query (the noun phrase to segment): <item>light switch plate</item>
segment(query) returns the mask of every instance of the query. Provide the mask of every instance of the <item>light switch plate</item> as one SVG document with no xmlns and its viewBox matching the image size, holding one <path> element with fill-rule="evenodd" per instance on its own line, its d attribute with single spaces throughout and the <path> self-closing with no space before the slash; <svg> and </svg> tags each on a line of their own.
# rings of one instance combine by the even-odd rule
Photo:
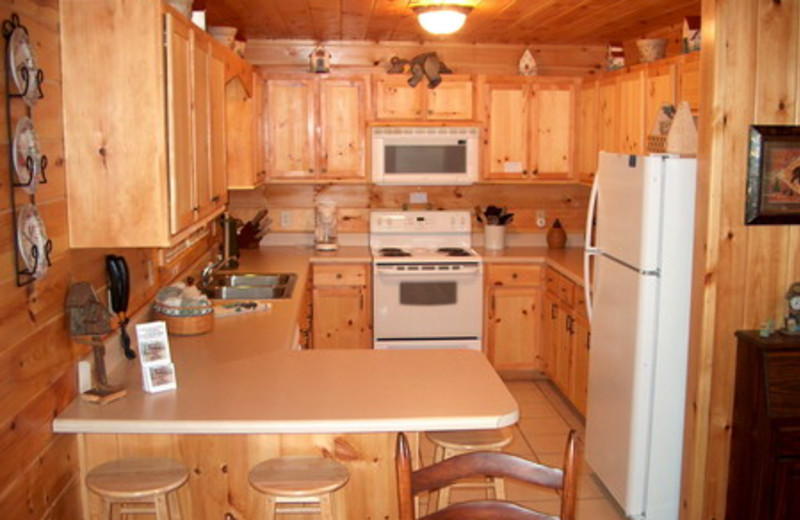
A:
<svg viewBox="0 0 800 520">
<path fill-rule="evenodd" d="M 424 204 L 428 202 L 427 192 L 411 192 L 409 195 L 409 202 L 412 204 Z"/>
</svg>

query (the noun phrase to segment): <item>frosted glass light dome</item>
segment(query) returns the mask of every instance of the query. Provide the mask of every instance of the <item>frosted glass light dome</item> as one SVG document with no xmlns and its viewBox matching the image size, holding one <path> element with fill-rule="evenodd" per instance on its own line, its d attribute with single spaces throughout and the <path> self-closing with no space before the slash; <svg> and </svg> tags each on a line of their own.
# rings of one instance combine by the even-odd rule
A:
<svg viewBox="0 0 800 520">
<path fill-rule="evenodd" d="M 419 23 L 428 33 L 441 35 L 451 34 L 459 30 L 464 24 L 469 10 L 460 6 L 444 6 L 431 6 L 418 9 L 417 15 Z"/>
</svg>

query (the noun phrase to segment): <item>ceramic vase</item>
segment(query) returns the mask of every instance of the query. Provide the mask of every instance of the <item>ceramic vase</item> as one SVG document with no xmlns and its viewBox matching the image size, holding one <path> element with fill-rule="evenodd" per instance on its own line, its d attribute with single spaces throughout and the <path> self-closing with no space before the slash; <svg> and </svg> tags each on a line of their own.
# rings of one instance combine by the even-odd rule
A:
<svg viewBox="0 0 800 520">
<path fill-rule="evenodd" d="M 564 248 L 567 240 L 566 234 L 559 220 L 557 218 L 548 232 L 546 238 L 548 247 L 552 249 L 559 249 Z"/>
</svg>

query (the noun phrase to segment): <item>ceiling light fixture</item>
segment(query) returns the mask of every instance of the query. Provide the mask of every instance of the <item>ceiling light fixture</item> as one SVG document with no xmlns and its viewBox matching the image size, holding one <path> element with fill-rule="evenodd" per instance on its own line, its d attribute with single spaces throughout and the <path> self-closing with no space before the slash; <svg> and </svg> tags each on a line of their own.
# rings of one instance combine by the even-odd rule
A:
<svg viewBox="0 0 800 520">
<path fill-rule="evenodd" d="M 412 7 L 418 18 L 420 25 L 428 32 L 432 34 L 441 35 L 452 34 L 459 30 L 463 25 L 466 19 L 468 13 L 472 10 L 471 6 L 464 5 L 460 3 L 450 2 L 436 2 L 438 3 L 419 4 Z"/>
</svg>

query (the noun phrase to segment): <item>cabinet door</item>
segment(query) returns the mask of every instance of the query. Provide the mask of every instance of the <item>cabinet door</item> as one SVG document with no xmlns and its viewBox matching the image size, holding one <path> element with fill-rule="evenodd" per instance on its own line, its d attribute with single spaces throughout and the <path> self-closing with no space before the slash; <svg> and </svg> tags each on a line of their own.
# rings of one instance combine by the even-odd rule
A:
<svg viewBox="0 0 800 520">
<path fill-rule="evenodd" d="M 211 164 L 210 83 L 209 78 L 210 42 L 192 32 L 193 85 L 194 99 L 193 107 L 194 162 L 195 208 L 199 216 L 205 216 L 212 208 L 212 168 Z"/>
<path fill-rule="evenodd" d="M 253 143 L 252 152 L 253 156 L 254 180 L 254 185 L 257 186 L 265 182 L 267 165 L 267 119 L 265 116 L 265 83 L 262 77 L 258 73 L 254 72 L 252 76 L 252 106 L 254 117 L 251 119 L 253 127 L 252 135 Z"/>
<path fill-rule="evenodd" d="M 535 179 L 567 179 L 571 177 L 573 166 L 573 149 L 575 126 L 575 107 L 576 87 L 574 83 L 556 84 L 545 83 L 534 85 L 531 98 L 531 137 L 529 165 Z"/>
<path fill-rule="evenodd" d="M 422 87 L 412 88 L 407 84 L 408 74 L 376 76 L 374 82 L 375 108 L 375 118 L 379 120 L 424 120 L 424 112 L 425 92 Z"/>
<path fill-rule="evenodd" d="M 364 145 L 365 141 L 365 113 L 366 83 L 364 79 L 337 79 L 330 78 L 321 80 L 319 89 L 320 137 L 319 177 L 326 179 L 349 179 L 362 180 L 366 178 Z"/>
<path fill-rule="evenodd" d="M 314 162 L 316 154 L 314 134 L 315 120 L 313 79 L 285 79 L 269 78 L 266 83 L 266 94 L 269 150 L 268 157 L 268 173 L 271 179 L 306 179 L 313 178 L 315 174 Z"/>
<path fill-rule="evenodd" d="M 540 339 L 541 331 L 541 289 L 534 287 L 493 287 L 490 289 L 489 334 L 488 349 L 490 360 L 496 369 L 539 369 L 541 365 Z"/>
<path fill-rule="evenodd" d="M 678 101 L 685 101 L 689 102 L 693 114 L 697 114 L 699 110 L 700 90 L 700 53 L 697 52 L 689 54 L 683 55 L 679 63 L 678 80 Z"/>
<path fill-rule="evenodd" d="M 426 89 L 427 97 L 427 104 L 426 115 L 428 119 L 437 120 L 472 120 L 474 116 L 474 98 L 473 94 L 474 88 L 472 79 L 454 79 L 450 77 L 445 77 L 442 82 L 434 89 Z"/>
<path fill-rule="evenodd" d="M 530 91 L 528 85 L 510 84 L 486 84 L 486 95 L 488 112 L 485 116 L 487 127 L 486 139 L 489 145 L 484 149 L 485 161 L 484 178 L 491 180 L 510 180 L 527 179 L 529 175 L 529 125 L 530 119 L 528 98 Z"/>
<path fill-rule="evenodd" d="M 590 340 L 590 332 L 588 320 L 583 316 L 573 313 L 572 316 L 572 327 L 570 331 L 571 355 L 570 378 L 570 386 L 569 397 L 577 410 L 585 416 L 588 392 L 588 371 Z"/>
<path fill-rule="evenodd" d="M 617 75 L 610 77 L 605 77 L 598 80 L 598 114 L 599 118 L 598 135 L 598 150 L 618 153 L 622 151 L 618 143 L 619 139 L 619 92 L 617 86 Z"/>
<path fill-rule="evenodd" d="M 253 120 L 256 116 L 254 109 L 254 101 L 245 88 L 239 76 L 234 76 L 225 87 L 225 106 L 227 130 L 226 148 L 227 152 L 228 184 L 229 189 L 249 189 L 256 186 L 255 178 L 256 174 L 254 146 L 254 128 Z"/>
<path fill-rule="evenodd" d="M 220 47 L 214 46 L 209 63 L 210 126 L 211 131 L 210 142 L 211 168 L 211 203 L 215 209 L 227 203 L 227 141 L 226 134 L 227 130 L 225 108 L 225 58 L 221 54 Z"/>
<path fill-rule="evenodd" d="M 579 182 L 592 183 L 597 168 L 598 152 L 598 92 L 596 80 L 585 80 L 580 89 L 577 130 L 578 136 L 576 147 L 576 171 Z"/>
<path fill-rule="evenodd" d="M 371 348 L 372 337 L 369 319 L 367 287 L 314 287 L 313 292 L 313 348 L 317 349 L 332 348 L 340 349 Z"/>
<path fill-rule="evenodd" d="M 645 82 L 645 89 L 644 112 L 645 119 L 644 128 L 645 135 L 649 135 L 653 133 L 655 122 L 659 114 L 660 109 L 664 104 L 675 105 L 676 101 L 676 73 L 677 67 L 674 62 L 659 63 L 657 62 L 648 64 Z"/>
<path fill-rule="evenodd" d="M 620 76 L 618 84 L 619 92 L 619 132 L 620 140 L 619 145 L 621 153 L 632 154 L 644 154 L 644 104 L 644 85 L 645 69 L 640 69 Z"/>
<path fill-rule="evenodd" d="M 195 203 L 193 195 L 192 128 L 191 30 L 187 25 L 168 13 L 165 17 L 166 23 L 167 100 L 169 142 L 169 170 L 170 226 L 171 234 L 175 234 L 191 224 L 195 217 Z"/>
</svg>

